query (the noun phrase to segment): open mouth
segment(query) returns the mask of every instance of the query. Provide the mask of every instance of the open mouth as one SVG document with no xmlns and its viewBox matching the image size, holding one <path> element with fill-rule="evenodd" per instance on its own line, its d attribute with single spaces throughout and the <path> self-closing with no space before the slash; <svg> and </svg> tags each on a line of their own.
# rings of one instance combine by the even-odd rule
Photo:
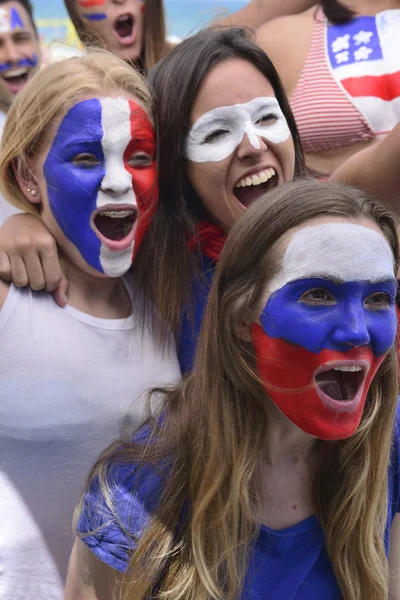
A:
<svg viewBox="0 0 400 600">
<path fill-rule="evenodd" d="M 17 92 L 24 87 L 27 82 L 29 74 L 29 70 L 26 68 L 20 68 L 14 69 L 2 73 L 2 77 L 6 85 L 13 93 Z"/>
<path fill-rule="evenodd" d="M 246 208 L 266 192 L 279 185 L 279 176 L 274 168 L 270 167 L 255 174 L 243 178 L 236 183 L 233 192 L 235 196 L 239 201 Z"/>
<path fill-rule="evenodd" d="M 328 408 L 336 412 L 351 412 L 357 408 L 361 397 L 369 367 L 368 363 L 357 361 L 355 362 L 341 363 L 337 363 L 331 366 L 326 366 L 317 371 L 314 376 L 317 392 L 323 404 Z"/>
<path fill-rule="evenodd" d="M 95 232 L 101 241 L 111 249 L 118 250 L 124 250 L 130 246 L 133 242 L 137 223 L 138 213 L 136 207 L 122 208 L 112 208 L 106 207 L 94 215 L 93 222 Z"/>
<path fill-rule="evenodd" d="M 114 24 L 114 28 L 121 43 L 126 44 L 134 43 L 133 42 L 135 38 L 135 20 L 133 14 L 125 14 L 118 17 Z"/>
</svg>

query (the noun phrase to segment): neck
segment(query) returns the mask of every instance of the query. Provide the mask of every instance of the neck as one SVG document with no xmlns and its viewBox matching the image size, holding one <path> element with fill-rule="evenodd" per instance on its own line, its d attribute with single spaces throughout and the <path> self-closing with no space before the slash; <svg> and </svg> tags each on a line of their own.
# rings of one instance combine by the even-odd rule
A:
<svg viewBox="0 0 400 600">
<path fill-rule="evenodd" d="M 300 457 L 306 460 L 311 458 L 316 442 L 316 438 L 304 432 L 288 419 L 283 414 L 271 400 L 268 404 L 268 439 L 266 451 L 266 461 L 271 465 L 276 465 L 289 462 L 294 462 Z"/>
<path fill-rule="evenodd" d="M 68 292 L 68 304 L 73 307 L 83 312 L 99 318 L 111 319 L 126 318 L 131 314 L 131 302 L 121 278 L 98 277 L 84 271 L 63 256 L 63 262 L 65 266 L 69 285 Z"/>
<path fill-rule="evenodd" d="M 377 13 L 381 11 L 396 8 L 400 8 L 400 0 L 340 0 L 340 3 L 344 6 L 350 9 L 358 16 L 364 15 L 367 16 L 373 16 Z"/>
</svg>

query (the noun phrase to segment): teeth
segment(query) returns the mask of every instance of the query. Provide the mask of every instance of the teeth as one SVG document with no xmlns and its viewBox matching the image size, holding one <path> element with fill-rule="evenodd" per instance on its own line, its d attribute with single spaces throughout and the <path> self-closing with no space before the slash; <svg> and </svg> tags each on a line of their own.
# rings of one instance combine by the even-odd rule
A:
<svg viewBox="0 0 400 600">
<path fill-rule="evenodd" d="M 103 216 L 114 218 L 123 218 L 135 215 L 135 211 L 131 210 L 121 210 L 119 211 L 116 210 L 112 211 L 105 211 L 101 213 L 99 213 Z"/>
<path fill-rule="evenodd" d="M 9 71 L 5 73 L 3 73 L 3 77 L 7 79 L 10 78 L 26 75 L 28 72 L 29 71 L 25 68 L 19 68 L 21 69 L 17 69 Z"/>
<path fill-rule="evenodd" d="M 270 179 L 276 174 L 275 169 L 271 168 L 268 168 L 254 175 L 241 179 L 234 187 L 243 187 L 254 186 L 259 185 L 266 182 Z"/>
<path fill-rule="evenodd" d="M 126 16 L 119 17 L 118 20 L 119 23 L 124 23 L 122 22 L 128 21 L 130 20 L 130 16 L 128 15 L 124 15 Z"/>
<path fill-rule="evenodd" d="M 338 371 L 349 372 L 358 372 L 363 370 L 364 369 L 360 366 L 341 366 L 340 367 L 336 367 L 332 370 Z"/>
</svg>

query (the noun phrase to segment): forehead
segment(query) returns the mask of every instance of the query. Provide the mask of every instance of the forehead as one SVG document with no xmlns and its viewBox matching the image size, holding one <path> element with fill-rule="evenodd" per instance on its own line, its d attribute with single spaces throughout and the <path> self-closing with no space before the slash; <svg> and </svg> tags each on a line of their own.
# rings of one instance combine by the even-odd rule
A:
<svg viewBox="0 0 400 600">
<path fill-rule="evenodd" d="M 33 31 L 33 27 L 28 13 L 24 6 L 23 6 L 18 2 L 13 1 L 0 4 L 0 36 L 17 30 L 26 30 Z"/>
<path fill-rule="evenodd" d="M 191 120 L 192 124 L 202 115 L 218 107 L 231 106 L 239 104 L 246 104 L 256 98 L 275 95 L 273 87 L 265 76 L 249 62 L 243 59 L 231 58 L 216 65 L 205 77 L 192 107 L 191 114 Z"/>
<path fill-rule="evenodd" d="M 290 282 L 299 279 L 325 276 L 344 281 L 380 281 L 394 278 L 394 258 L 387 240 L 376 226 L 369 226 L 366 222 L 362 223 L 342 222 L 329 222 L 306 226 L 293 233 L 287 241 L 285 249 L 280 246 L 283 253 L 281 269 L 268 285 L 269 291 L 275 291 Z"/>
<path fill-rule="evenodd" d="M 89 141 L 102 141 L 103 144 L 126 145 L 131 138 L 146 139 L 153 140 L 153 129 L 147 113 L 143 109 L 135 100 L 122 97 L 115 98 L 109 97 L 100 97 L 81 100 L 72 107 L 62 119 L 55 133 L 54 143 L 66 144 Z"/>
</svg>

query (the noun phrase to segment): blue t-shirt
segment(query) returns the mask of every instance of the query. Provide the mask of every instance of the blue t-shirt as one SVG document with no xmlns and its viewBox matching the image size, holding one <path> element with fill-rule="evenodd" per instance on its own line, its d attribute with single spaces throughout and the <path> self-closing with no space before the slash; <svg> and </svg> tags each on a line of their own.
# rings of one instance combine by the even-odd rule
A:
<svg viewBox="0 0 400 600">
<path fill-rule="evenodd" d="M 323 531 L 316 517 L 312 516 L 296 525 L 282 530 L 274 530 L 262 525 L 257 539 L 253 547 L 245 584 L 241 600 L 341 600 L 341 596 L 325 546 Z M 98 481 L 94 482 L 85 497 L 84 505 L 77 528 L 84 541 L 96 557 L 116 570 L 124 572 L 127 568 L 130 557 L 160 497 L 164 475 L 150 465 L 137 471 L 134 465 L 115 465 L 110 476 L 114 514 L 107 506 L 99 490 Z M 391 460 L 388 471 L 389 486 L 388 523 L 386 528 L 385 545 L 388 554 L 390 527 L 396 513 L 400 511 L 400 419 L 398 411 L 395 428 Z"/>
<path fill-rule="evenodd" d="M 182 374 L 186 374 L 192 370 L 197 346 L 198 339 L 206 305 L 215 271 L 215 262 L 211 259 L 203 255 L 200 266 L 200 276 L 194 280 L 191 293 L 193 301 L 193 307 L 192 311 L 185 311 L 182 318 L 180 331 L 177 346 L 178 358 L 180 363 Z"/>
</svg>

